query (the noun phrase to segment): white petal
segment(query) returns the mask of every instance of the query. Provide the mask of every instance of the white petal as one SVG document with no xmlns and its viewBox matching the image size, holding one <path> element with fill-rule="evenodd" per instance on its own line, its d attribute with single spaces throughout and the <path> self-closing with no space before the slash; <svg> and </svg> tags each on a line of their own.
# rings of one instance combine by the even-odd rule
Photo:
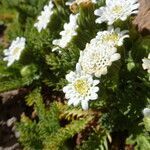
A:
<svg viewBox="0 0 150 150">
<path fill-rule="evenodd" d="M 101 74 L 99 75 L 106 75 L 107 73 L 107 67 L 102 68 L 99 72 L 96 73 L 99 73 L 95 75 L 97 76 L 95 77 L 99 77 L 97 75 Z"/>
<path fill-rule="evenodd" d="M 150 52 L 148 55 L 148 59 L 150 59 Z"/>
<path fill-rule="evenodd" d="M 81 66 L 78 62 L 76 65 L 76 71 L 80 73 L 82 69 L 81 70 Z"/>
<path fill-rule="evenodd" d="M 66 85 L 68 86 L 63 87 L 63 92 L 66 93 L 69 91 L 70 86 Z"/>
<path fill-rule="evenodd" d="M 120 19 L 123 21 L 125 21 L 127 18 L 127 16 L 122 16 Z"/>
<path fill-rule="evenodd" d="M 116 54 L 112 55 L 111 60 L 112 62 L 120 59 L 121 57 L 119 53 L 114 53 Z"/>
<path fill-rule="evenodd" d="M 72 94 L 68 92 L 65 94 L 65 98 L 68 99 L 72 98 Z"/>
<path fill-rule="evenodd" d="M 94 80 L 93 83 L 94 86 L 99 84 L 101 82 L 98 80 Z"/>
<path fill-rule="evenodd" d="M 94 100 L 98 98 L 98 95 L 96 93 L 92 93 L 90 97 L 91 100 Z"/>
<path fill-rule="evenodd" d="M 73 104 L 75 107 L 80 103 L 80 99 L 76 98 L 75 97 Z"/>
<path fill-rule="evenodd" d="M 96 9 L 94 12 L 95 15 L 99 16 L 101 14 L 101 10 L 100 9 Z"/>
<path fill-rule="evenodd" d="M 99 91 L 99 87 L 93 87 L 92 90 L 93 93 L 95 93 Z"/>
<path fill-rule="evenodd" d="M 83 109 L 86 110 L 88 109 L 88 101 L 84 100 L 82 100 L 81 103 Z"/>
<path fill-rule="evenodd" d="M 74 100 L 75 99 L 69 99 L 68 104 L 69 106 L 73 104 Z"/>
<path fill-rule="evenodd" d="M 95 75 L 97 78 L 101 77 L 102 73 L 101 71 L 97 71 L 95 74 Z"/>
<path fill-rule="evenodd" d="M 66 79 L 70 82 L 71 82 L 75 81 L 76 75 L 72 70 L 70 73 L 66 75 Z"/>
</svg>

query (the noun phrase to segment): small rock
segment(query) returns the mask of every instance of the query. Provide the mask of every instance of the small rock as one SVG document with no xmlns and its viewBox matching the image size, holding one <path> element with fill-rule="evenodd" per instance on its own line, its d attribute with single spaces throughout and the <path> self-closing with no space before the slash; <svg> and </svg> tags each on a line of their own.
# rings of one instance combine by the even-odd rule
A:
<svg viewBox="0 0 150 150">
<path fill-rule="evenodd" d="M 136 25 L 139 31 L 140 32 L 144 34 L 150 34 L 150 0 L 139 0 L 140 5 L 138 14 L 135 18 L 133 22 L 134 25 Z"/>
<path fill-rule="evenodd" d="M 12 131 L 13 131 L 16 138 L 19 138 L 20 136 L 20 135 L 19 131 L 16 130 L 16 126 L 14 126 L 12 127 Z"/>
<path fill-rule="evenodd" d="M 16 138 L 19 138 L 20 136 L 20 132 L 16 131 L 17 132 L 14 132 Z"/>
<path fill-rule="evenodd" d="M 9 127 L 13 125 L 16 121 L 17 120 L 16 117 L 13 117 L 7 120 L 7 126 Z"/>
<path fill-rule="evenodd" d="M 14 145 L 8 147 L 2 148 L 4 147 L 0 147 L 0 150 L 17 150 L 18 149 L 19 150 L 19 143 L 15 143 Z"/>
<path fill-rule="evenodd" d="M 2 103 L 4 104 L 5 103 L 16 95 L 19 94 L 19 90 L 12 90 L 14 91 L 10 91 L 2 93 L 0 95 L 2 98 Z"/>
</svg>

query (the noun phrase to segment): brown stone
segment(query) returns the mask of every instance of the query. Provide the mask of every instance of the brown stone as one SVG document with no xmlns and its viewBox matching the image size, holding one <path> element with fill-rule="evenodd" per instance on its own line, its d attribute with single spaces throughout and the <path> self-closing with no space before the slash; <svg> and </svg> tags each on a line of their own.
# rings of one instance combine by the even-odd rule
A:
<svg viewBox="0 0 150 150">
<path fill-rule="evenodd" d="M 140 5 L 138 14 L 135 18 L 133 22 L 134 25 L 136 25 L 140 33 L 141 32 L 144 34 L 150 34 L 150 0 L 139 0 Z"/>
</svg>

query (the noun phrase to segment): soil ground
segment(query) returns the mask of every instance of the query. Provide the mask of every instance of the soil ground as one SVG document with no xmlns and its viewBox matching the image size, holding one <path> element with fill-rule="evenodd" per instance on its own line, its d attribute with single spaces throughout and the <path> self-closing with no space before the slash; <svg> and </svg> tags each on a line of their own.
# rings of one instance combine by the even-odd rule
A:
<svg viewBox="0 0 150 150">
<path fill-rule="evenodd" d="M 26 106 L 24 101 L 23 98 L 25 95 L 26 91 L 24 90 L 17 90 L 9 92 L 8 92 L 1 94 L 0 95 L 0 150 L 20 150 L 22 149 L 20 145 L 17 141 L 16 135 L 17 137 L 17 132 L 15 131 L 14 124 L 15 121 L 19 121 L 20 117 L 23 112 L 28 112 L 29 108 Z"/>
</svg>

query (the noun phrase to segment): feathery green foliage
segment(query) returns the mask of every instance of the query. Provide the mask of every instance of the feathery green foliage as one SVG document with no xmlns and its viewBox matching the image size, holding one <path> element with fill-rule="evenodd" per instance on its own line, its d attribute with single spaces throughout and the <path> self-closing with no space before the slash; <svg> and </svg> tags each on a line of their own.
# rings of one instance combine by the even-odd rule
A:
<svg viewBox="0 0 150 150">
<path fill-rule="evenodd" d="M 86 117 L 71 121 L 71 123 L 70 123 L 64 127 L 60 127 L 60 115 L 62 119 L 64 114 L 60 114 L 65 110 L 67 110 L 66 114 L 69 110 L 68 106 L 57 103 L 53 103 L 48 110 L 45 107 L 42 101 L 42 97 L 40 93 L 40 89 L 36 89 L 30 93 L 26 100 L 28 106 L 32 106 L 33 104 L 35 112 L 38 117 L 39 118 L 33 120 L 29 119 L 24 113 L 21 117 L 21 122 L 17 124 L 17 130 L 19 131 L 20 135 L 19 140 L 23 145 L 25 149 L 58 149 L 62 147 L 64 142 L 68 139 L 72 137 L 77 133 L 85 129 L 88 123 L 93 119 L 93 115 L 86 115 Z M 77 114 L 76 109 L 71 109 L 70 113 L 70 115 L 73 110 Z M 80 110 L 78 115 L 84 114 L 84 112 Z"/>
</svg>

